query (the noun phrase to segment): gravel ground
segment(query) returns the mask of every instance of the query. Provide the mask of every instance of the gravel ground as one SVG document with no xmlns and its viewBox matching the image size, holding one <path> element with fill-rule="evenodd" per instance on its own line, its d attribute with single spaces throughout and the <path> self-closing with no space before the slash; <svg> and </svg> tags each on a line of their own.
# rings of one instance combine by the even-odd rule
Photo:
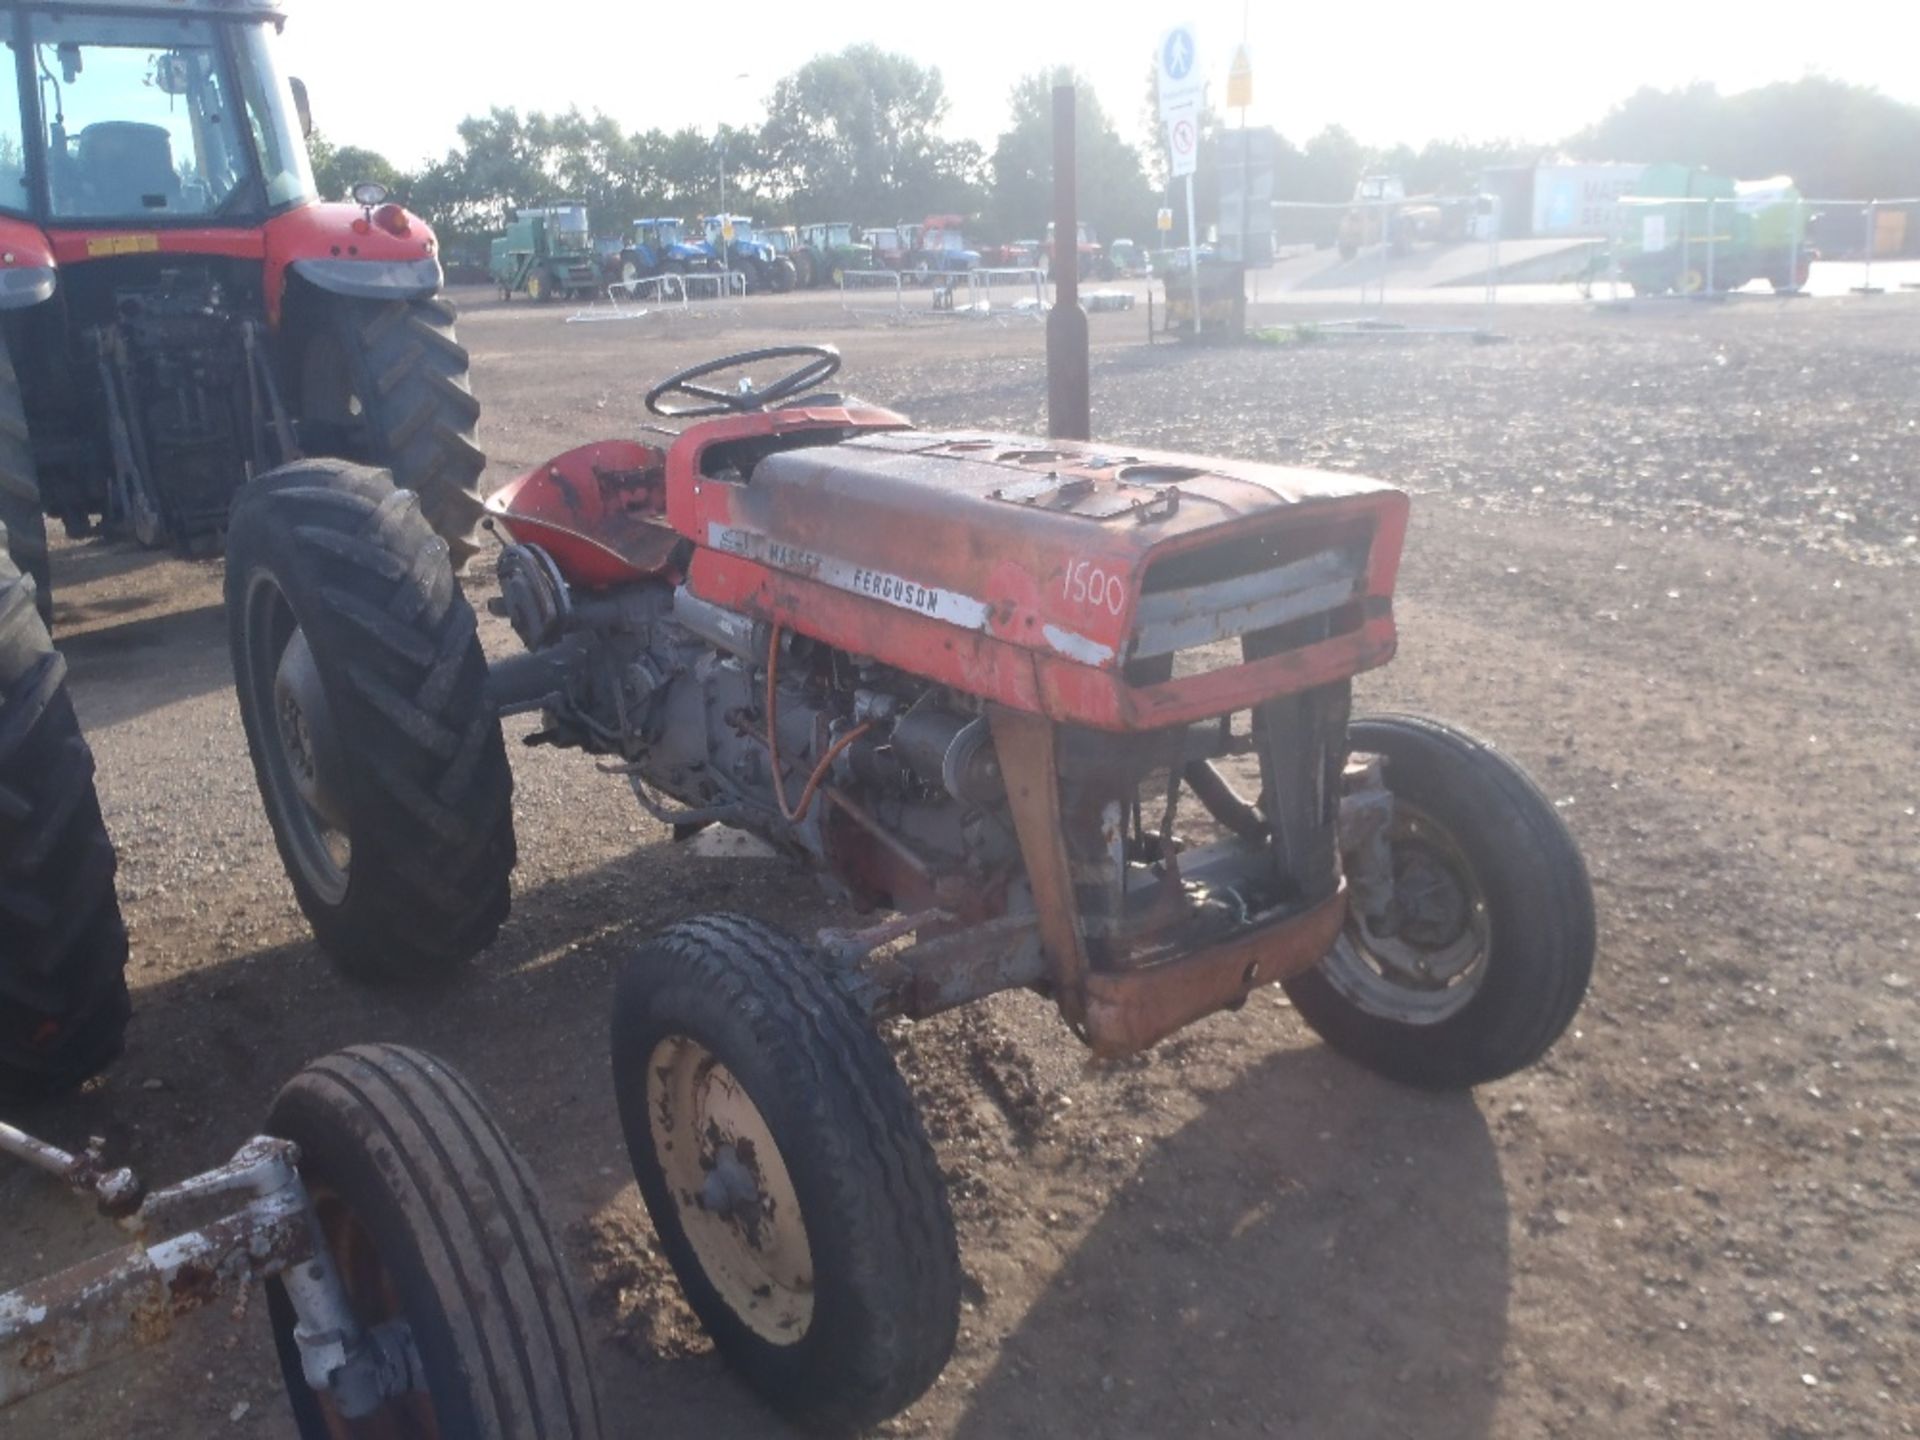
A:
<svg viewBox="0 0 1920 1440">
<path fill-rule="evenodd" d="M 1502 312 L 1506 342 L 1313 331 L 1288 343 L 1201 351 L 1143 344 L 1144 314 L 1095 317 L 1096 433 L 1118 440 L 1367 471 L 1415 491 L 1397 662 L 1361 684 L 1362 703 L 1443 714 L 1498 741 L 1535 774 L 1575 829 L 1595 878 L 1602 942 L 1592 997 L 1565 1041 L 1534 1071 L 1466 1096 L 1410 1095 L 1325 1053 L 1274 990 L 1127 1063 L 1092 1064 L 1043 1004 L 1013 996 L 893 1036 L 949 1175 L 968 1280 L 960 1350 L 938 1386 L 885 1434 L 981 1437 L 1198 1434 L 1368 1437 L 1897 1436 L 1920 1430 L 1920 955 L 1920 788 L 1912 769 L 1919 736 L 1920 296 L 1608 314 L 1561 307 Z M 713 1356 L 655 1251 L 620 1150 L 603 1050 L 608 979 L 638 935 L 696 910 L 747 906 L 797 928 L 835 920 L 804 875 L 773 861 L 701 858 L 667 839 L 580 756 L 515 753 L 521 859 L 513 921 L 468 976 L 431 992 L 367 989 L 336 977 L 305 936 L 254 796 L 225 656 L 217 567 L 80 544 L 56 554 L 59 620 L 122 860 L 139 1013 L 125 1062 L 88 1093 L 25 1118 L 58 1140 L 102 1133 L 115 1153 L 166 1179 L 226 1156 L 301 1062 L 335 1045 L 382 1037 L 435 1048 L 470 1073 L 538 1168 L 587 1292 L 611 1409 L 660 1434 L 783 1435 Z M 464 319 L 496 482 L 577 440 L 631 428 L 645 382 L 704 355 L 810 330 L 843 345 L 852 388 L 936 425 L 1041 425 L 1041 331 L 1030 323 L 850 327 L 836 305 L 794 296 L 699 318 L 568 328 L 555 314 L 479 300 Z M 0 1435 L 289 1435 L 259 1313 L 195 1319 L 173 1345 L 9 1413 Z M 0 1282 L 15 1282 L 110 1242 L 43 1184 L 0 1174 Z"/>
</svg>

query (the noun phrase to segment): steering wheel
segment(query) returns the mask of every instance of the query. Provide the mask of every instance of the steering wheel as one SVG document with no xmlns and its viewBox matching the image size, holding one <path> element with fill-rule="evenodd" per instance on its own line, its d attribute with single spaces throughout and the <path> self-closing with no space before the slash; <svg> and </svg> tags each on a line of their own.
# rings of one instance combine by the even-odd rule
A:
<svg viewBox="0 0 1920 1440">
<path fill-rule="evenodd" d="M 839 351 L 831 345 L 804 345 L 766 348 L 732 354 L 685 369 L 654 386 L 644 398 L 648 412 L 664 418 L 689 418 L 760 411 L 798 394 L 818 387 L 837 372 L 842 364 Z M 713 374 L 766 361 L 805 357 L 806 362 L 769 386 L 755 389 L 749 378 L 739 390 L 722 390 L 695 383 Z M 661 402 L 675 394 L 691 397 L 701 404 L 669 407 Z"/>
</svg>

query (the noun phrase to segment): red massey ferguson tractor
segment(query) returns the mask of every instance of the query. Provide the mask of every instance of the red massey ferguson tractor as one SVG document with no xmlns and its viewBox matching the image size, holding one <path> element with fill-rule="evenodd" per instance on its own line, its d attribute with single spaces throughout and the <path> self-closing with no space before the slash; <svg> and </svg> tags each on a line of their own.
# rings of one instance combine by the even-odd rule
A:
<svg viewBox="0 0 1920 1440">
<path fill-rule="evenodd" d="M 642 946 L 619 981 L 612 1028 L 618 1104 L 637 1181 L 688 1297 L 724 1352 L 788 1416 L 831 1428 L 865 1425 L 912 1401 L 941 1370 L 955 1337 L 961 1275 L 940 1170 L 874 1019 L 928 1016 L 1008 988 L 1041 991 L 1097 1054 L 1133 1053 L 1277 980 L 1328 1042 L 1383 1074 L 1420 1086 L 1465 1087 L 1530 1065 L 1559 1037 L 1583 998 L 1595 949 L 1592 898 L 1580 856 L 1549 802 L 1495 749 L 1429 720 L 1350 717 L 1350 682 L 1394 653 L 1393 589 L 1409 507 L 1402 491 L 1345 475 L 969 432 L 924 434 L 891 412 L 817 390 L 840 364 L 826 347 L 790 347 L 728 357 L 672 376 L 646 398 L 685 429 L 573 449 L 510 483 L 486 502 L 506 538 L 494 600 L 526 648 L 488 668 L 470 611 L 415 498 L 378 470 L 319 460 L 289 467 L 242 492 L 228 537 L 227 608 L 241 707 L 258 780 L 290 879 L 323 947 L 358 973 L 439 970 L 485 947 L 506 915 L 515 847 L 501 715 L 538 714 L 527 742 L 587 751 L 678 838 L 715 823 L 748 830 L 820 874 L 876 924 L 800 940 L 738 913 L 679 920 Z M 761 387 L 738 372 L 796 364 Z"/>
<path fill-rule="evenodd" d="M 0 0 L 0 401 L 0 514 L 20 570 L 35 577 L 43 613 L 51 614 L 44 517 L 57 516 L 75 533 L 99 523 L 151 545 L 216 543 L 235 491 L 252 476 L 304 452 L 382 463 L 419 495 L 431 523 L 463 560 L 479 515 L 477 413 L 449 306 L 437 297 L 442 275 L 433 232 L 375 186 L 358 187 L 359 204 L 318 204 L 307 153 L 304 90 L 283 75 L 276 56 L 281 0 Z"/>
</svg>

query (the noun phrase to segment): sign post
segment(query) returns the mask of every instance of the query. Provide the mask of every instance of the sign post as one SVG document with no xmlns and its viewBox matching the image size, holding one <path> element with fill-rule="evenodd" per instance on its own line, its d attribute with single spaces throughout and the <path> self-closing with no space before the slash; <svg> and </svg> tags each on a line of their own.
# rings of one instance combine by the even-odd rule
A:
<svg viewBox="0 0 1920 1440">
<path fill-rule="evenodd" d="M 1253 179 L 1246 121 L 1246 108 L 1252 104 L 1252 72 L 1249 48 L 1244 40 L 1235 48 L 1229 72 L 1227 90 L 1227 107 L 1239 109 L 1239 126 L 1241 134 L 1241 195 L 1238 258 L 1243 267 L 1250 262 L 1250 204 Z"/>
<path fill-rule="evenodd" d="M 1188 257 L 1196 338 L 1202 329 L 1193 175 L 1196 167 L 1204 82 L 1197 63 L 1197 48 L 1193 26 L 1180 24 L 1164 35 L 1157 53 L 1157 84 L 1161 117 L 1167 128 L 1172 178 L 1185 180 L 1188 229 Z"/>
</svg>

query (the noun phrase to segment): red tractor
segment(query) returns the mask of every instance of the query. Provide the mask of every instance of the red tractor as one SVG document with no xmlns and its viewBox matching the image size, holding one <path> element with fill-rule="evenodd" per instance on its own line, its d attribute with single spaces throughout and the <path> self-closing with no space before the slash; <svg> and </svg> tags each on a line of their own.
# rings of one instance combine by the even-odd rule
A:
<svg viewBox="0 0 1920 1440">
<path fill-rule="evenodd" d="M 0 0 L 0 33 L 9 59 L 0 80 L 0 512 L 19 568 L 35 577 L 43 613 L 51 613 L 44 515 L 81 534 L 99 524 L 150 545 L 215 545 L 235 492 L 251 477 L 304 452 L 382 463 L 419 495 L 432 525 L 462 561 L 479 517 L 477 415 L 431 229 L 372 184 L 356 187 L 356 204 L 319 204 L 307 153 L 305 92 L 278 65 L 279 0 Z"/>
<path fill-rule="evenodd" d="M 1350 717 L 1351 681 L 1394 654 L 1393 590 L 1410 503 L 1400 490 L 1347 475 L 968 431 L 923 434 L 893 412 L 818 390 L 840 366 L 833 349 L 798 345 L 731 356 L 673 375 L 646 396 L 652 413 L 690 422 L 675 437 L 590 443 L 530 470 L 486 502 L 505 539 L 492 611 L 509 619 L 526 652 L 487 665 L 472 614 L 416 501 L 380 470 L 317 460 L 290 467 L 243 490 L 228 534 L 227 609 L 241 708 L 258 781 L 292 885 L 324 949 L 360 974 L 438 972 L 488 945 L 507 914 L 515 845 L 502 715 L 538 715 L 524 742 L 586 751 L 678 838 L 717 823 L 755 833 L 881 919 L 802 940 L 740 913 L 679 920 L 642 946 L 619 981 L 611 1035 L 618 1103 L 637 1183 L 687 1295 L 722 1350 L 784 1414 L 814 1426 L 857 1428 L 905 1406 L 939 1374 L 955 1338 L 961 1275 L 941 1171 L 874 1019 L 928 1016 L 1013 987 L 1050 995 L 1073 1030 L 1099 1055 L 1134 1053 L 1276 981 L 1329 1043 L 1383 1074 L 1420 1086 L 1466 1087 L 1531 1065 L 1560 1035 L 1583 998 L 1595 950 L 1592 897 L 1581 858 L 1550 802 L 1494 748 L 1429 720 Z"/>
</svg>

